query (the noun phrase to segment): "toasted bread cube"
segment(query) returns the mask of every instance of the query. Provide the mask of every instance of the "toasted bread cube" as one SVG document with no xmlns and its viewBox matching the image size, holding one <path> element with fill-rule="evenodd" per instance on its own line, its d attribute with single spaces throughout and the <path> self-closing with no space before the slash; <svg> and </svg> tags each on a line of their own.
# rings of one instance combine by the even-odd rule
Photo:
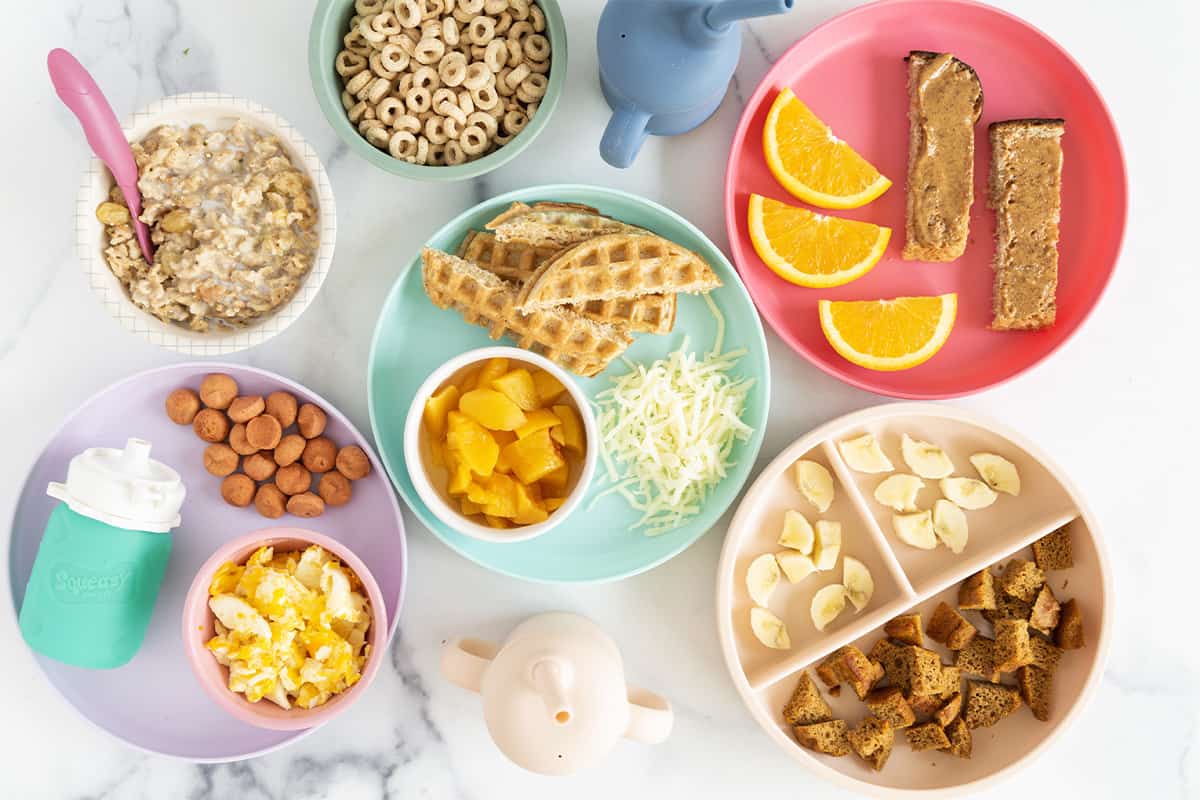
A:
<svg viewBox="0 0 1200 800">
<path fill-rule="evenodd" d="M 907 674 L 907 684 L 914 695 L 938 695 L 944 691 L 943 665 L 938 654 L 925 648 L 910 646 L 902 648 L 900 659 Z"/>
<path fill-rule="evenodd" d="M 1001 589 L 1007 595 L 1031 604 L 1045 581 L 1045 575 L 1034 563 L 1023 559 L 1014 559 L 1006 565 L 1000 580 Z"/>
<path fill-rule="evenodd" d="M 1011 714 L 1021 707 L 1022 703 L 1020 693 L 1016 688 L 1000 684 L 980 681 L 969 681 L 965 710 L 963 718 L 969 728 L 990 727 L 1003 718 Z"/>
<path fill-rule="evenodd" d="M 915 721 L 915 715 L 913 710 L 898 687 L 888 687 L 873 690 L 864 698 L 864 702 L 874 716 L 886 721 L 895 729 L 910 727 Z"/>
<path fill-rule="evenodd" d="M 796 726 L 792 729 L 799 744 L 805 748 L 836 757 L 844 756 L 851 752 L 851 748 L 847 735 L 847 727 L 844 720 L 837 719 L 828 721 L 806 725 Z"/>
<path fill-rule="evenodd" d="M 958 605 L 960 609 L 973 610 L 988 610 L 995 609 L 997 601 L 993 574 L 986 568 L 966 579 L 960 586 L 958 597 Z"/>
<path fill-rule="evenodd" d="M 869 659 L 881 665 L 884 671 L 886 680 L 893 686 L 907 691 L 908 687 L 906 680 L 907 674 L 902 668 L 900 660 L 901 646 L 895 644 L 886 638 L 877 641 L 868 654 Z"/>
<path fill-rule="evenodd" d="M 1059 623 L 1061 607 L 1048 584 L 1044 584 L 1039 591 L 1035 599 L 1030 613 L 1029 626 L 1046 635 L 1052 635 Z"/>
<path fill-rule="evenodd" d="M 1042 637 L 1030 637 L 1030 642 L 1034 657 L 1031 665 L 1051 673 L 1055 672 L 1064 651 Z"/>
<path fill-rule="evenodd" d="M 1022 698 L 1029 707 L 1036 719 L 1048 722 L 1052 690 L 1053 677 L 1051 673 L 1032 665 L 1028 665 L 1020 668 L 1017 673 L 1018 685 Z"/>
<path fill-rule="evenodd" d="M 960 717 L 952 721 L 946 728 L 945 731 L 950 742 L 949 752 L 959 758 L 970 759 L 972 754 L 972 739 L 970 729 L 961 717 Z"/>
<path fill-rule="evenodd" d="M 979 676 L 992 681 L 998 680 L 999 674 L 996 669 L 994 640 L 980 635 L 975 637 L 961 650 L 956 653 L 955 665 L 964 673 Z"/>
<path fill-rule="evenodd" d="M 923 638 L 921 630 L 921 618 L 919 614 L 905 614 L 897 617 L 884 624 L 884 632 L 889 636 L 903 643 L 920 647 L 923 646 Z"/>
<path fill-rule="evenodd" d="M 1064 650 L 1071 649 L 1079 649 L 1085 647 L 1082 616 L 1078 603 L 1075 599 L 1071 599 L 1061 606 L 1060 620 L 1054 636 L 1056 645 Z"/>
<path fill-rule="evenodd" d="M 835 686 L 844 682 L 850 685 L 859 699 L 863 699 L 867 693 L 884 675 L 884 670 L 880 664 L 873 662 L 856 647 L 849 645 L 839 649 L 826 658 L 817 668 L 818 677 L 829 686 Z"/>
<path fill-rule="evenodd" d="M 958 718 L 962 708 L 963 702 L 963 695 L 959 692 L 955 692 L 933 716 L 935 721 L 944 728 L 948 726 L 953 721 Z"/>
<path fill-rule="evenodd" d="M 856 754 L 878 771 L 882 769 L 890 755 L 894 741 L 894 731 L 890 723 L 877 717 L 869 716 L 861 721 L 854 729 L 848 732 L 847 739 Z"/>
<path fill-rule="evenodd" d="M 942 750 L 950 747 L 950 742 L 943 729 L 937 722 L 932 721 L 907 729 L 905 733 L 912 750 L 918 752 L 929 750 Z"/>
<path fill-rule="evenodd" d="M 1035 561 L 1038 567 L 1045 572 L 1050 571 L 1070 569 L 1073 565 L 1073 559 L 1071 538 L 1069 530 L 1064 526 L 1033 543 L 1032 548 Z"/>
<path fill-rule="evenodd" d="M 939 603 L 929 621 L 926 631 L 930 638 L 946 646 L 952 650 L 961 650 L 977 633 L 976 628 L 964 617 L 945 602 Z"/>
<path fill-rule="evenodd" d="M 793 693 L 782 711 L 783 719 L 791 726 L 814 724 L 832 719 L 832 711 L 829 705 L 821 696 L 820 692 L 807 671 L 803 671 Z"/>
<path fill-rule="evenodd" d="M 916 719 L 924 722 L 934 715 L 940 709 L 944 702 L 939 696 L 933 695 L 908 695 L 906 699 L 914 713 Z"/>
<path fill-rule="evenodd" d="M 983 617 L 994 624 L 1000 620 L 1028 620 L 1032 610 L 1032 603 L 1008 595 L 1001 592 L 997 594 L 996 608 L 982 611 Z"/>
<path fill-rule="evenodd" d="M 1020 667 L 1032 663 L 1034 656 L 1030 640 L 1028 623 L 1022 620 L 1000 620 L 995 623 L 995 667 L 1000 672 L 1014 672 Z"/>
</svg>

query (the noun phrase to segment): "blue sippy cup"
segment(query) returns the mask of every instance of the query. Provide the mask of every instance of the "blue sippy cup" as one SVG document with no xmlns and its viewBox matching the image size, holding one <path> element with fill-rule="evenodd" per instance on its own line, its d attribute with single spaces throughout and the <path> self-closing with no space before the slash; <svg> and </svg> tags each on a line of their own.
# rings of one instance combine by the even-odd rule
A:
<svg viewBox="0 0 1200 800">
<path fill-rule="evenodd" d="M 128 662 L 142 645 L 171 550 L 171 529 L 178 526 L 185 488 L 177 471 L 149 458 L 151 443 L 130 437 L 124 449 L 92 447 L 71 460 L 65 483 L 49 483 L 47 494 L 63 501 L 51 511 L 24 595 L 19 621 L 24 639 L 37 652 L 71 665 L 95 669 L 116 668 Z"/>
</svg>

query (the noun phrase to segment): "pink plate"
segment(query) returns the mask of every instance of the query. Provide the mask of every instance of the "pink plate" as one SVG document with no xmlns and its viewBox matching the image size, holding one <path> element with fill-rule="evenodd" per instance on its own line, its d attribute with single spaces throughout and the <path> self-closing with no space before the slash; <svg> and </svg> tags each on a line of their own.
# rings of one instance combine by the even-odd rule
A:
<svg viewBox="0 0 1200 800">
<path fill-rule="evenodd" d="M 917 399 L 949 398 L 973 393 L 1011 379 L 1046 358 L 1079 328 L 1100 298 L 1115 268 L 1125 227 L 1127 195 L 1124 159 L 1115 125 L 1101 96 L 1079 65 L 1052 40 L 1022 20 L 991 7 L 966 0 L 885 0 L 841 14 L 805 35 L 770 70 L 749 101 L 732 143 L 725 185 L 725 212 L 733 259 L 760 312 L 782 338 L 821 369 L 857 387 L 890 396 Z M 761 150 L 761 136 L 767 112 L 778 91 L 788 86 L 843 138 L 895 183 L 881 198 L 860 209 L 828 213 L 890 226 L 894 232 L 885 256 L 867 276 L 834 290 L 797 287 L 774 274 L 757 256 L 745 227 L 750 192 L 802 206 L 770 175 Z M 1065 135 L 1057 324 L 1039 332 L 994 332 L 986 329 L 991 317 L 993 217 L 985 202 L 988 167 L 987 125 L 1000 119 L 1062 116 L 1067 122 Z M 907 140 L 905 55 L 912 49 L 952 52 L 976 69 L 984 88 L 984 111 L 976 132 L 976 185 L 969 244 L 965 255 L 954 263 L 930 264 L 903 261 Z M 851 300 L 953 292 L 959 293 L 958 320 L 949 341 L 932 360 L 909 371 L 872 372 L 844 361 L 824 339 L 816 312 L 818 299 Z"/>
</svg>

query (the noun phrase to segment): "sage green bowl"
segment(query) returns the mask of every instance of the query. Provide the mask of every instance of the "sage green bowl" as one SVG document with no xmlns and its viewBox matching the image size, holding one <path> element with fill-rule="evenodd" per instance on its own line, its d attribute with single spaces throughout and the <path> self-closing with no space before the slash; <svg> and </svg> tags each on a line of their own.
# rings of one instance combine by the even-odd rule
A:
<svg viewBox="0 0 1200 800">
<path fill-rule="evenodd" d="M 547 90 L 536 113 L 523 130 L 508 143 L 483 158 L 454 166 L 429 166 L 412 164 L 395 158 L 368 143 L 349 120 L 341 102 L 342 82 L 334 67 L 335 58 L 343 48 L 343 38 L 349 31 L 349 21 L 354 13 L 354 0 L 318 0 L 310 28 L 308 53 L 310 78 L 318 103 L 329 123 L 350 150 L 380 169 L 395 175 L 418 180 L 439 182 L 466 180 L 489 172 L 507 163 L 526 149 L 546 126 L 556 107 L 566 79 L 567 65 L 567 38 L 564 20 L 557 0 L 536 0 L 546 18 L 546 35 L 551 45 L 551 65 Z"/>
</svg>

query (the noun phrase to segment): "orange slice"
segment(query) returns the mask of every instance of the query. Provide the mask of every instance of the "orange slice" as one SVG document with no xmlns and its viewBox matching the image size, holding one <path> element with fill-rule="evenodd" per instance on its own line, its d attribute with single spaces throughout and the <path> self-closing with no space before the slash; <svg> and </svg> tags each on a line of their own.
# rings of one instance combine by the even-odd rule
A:
<svg viewBox="0 0 1200 800">
<path fill-rule="evenodd" d="M 863 276 L 873 268 L 883 255 L 890 239 L 891 229 L 867 223 L 831 217 L 754 194 L 749 199 L 748 227 L 750 238 L 760 258 L 779 276 L 792 283 L 807 287 L 830 287 L 839 286 Z"/>
<path fill-rule="evenodd" d="M 773 175 L 790 193 L 810 204 L 825 208 L 844 209 L 860 207 L 874 200 L 890 187 L 891 181 L 838 137 L 789 89 L 783 89 L 774 102 L 765 121 L 763 140 L 764 156 Z"/>
<path fill-rule="evenodd" d="M 859 301 L 819 301 L 818 306 L 822 329 L 828 341 L 839 354 L 854 364 L 877 371 L 894 371 L 912 368 L 925 362 L 938 352 L 950 335 L 956 318 L 957 294 L 952 293 L 933 297 L 903 297 L 887 300 Z"/>
</svg>

